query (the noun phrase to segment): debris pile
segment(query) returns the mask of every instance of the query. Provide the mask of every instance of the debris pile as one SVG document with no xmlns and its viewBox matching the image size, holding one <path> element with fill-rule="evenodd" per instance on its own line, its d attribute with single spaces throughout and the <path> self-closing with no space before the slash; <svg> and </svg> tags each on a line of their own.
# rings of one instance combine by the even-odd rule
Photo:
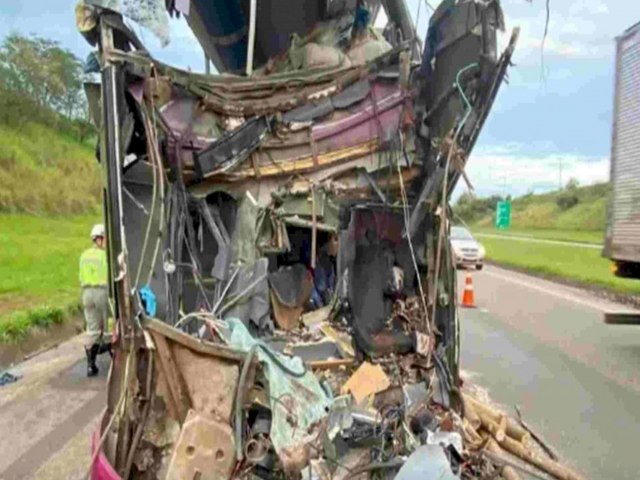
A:
<svg viewBox="0 0 640 480">
<path fill-rule="evenodd" d="M 230 318 L 224 321 L 206 313 L 196 317 L 207 340 L 199 340 L 151 318 L 143 323 L 149 354 L 142 360 L 154 369 L 155 389 L 137 395 L 138 411 L 143 413 L 144 426 L 132 443 L 126 472 L 136 478 L 265 478 L 344 479 L 348 478 L 447 479 L 503 478 L 509 480 L 545 474 L 561 480 L 581 478 L 533 443 L 539 440 L 527 427 L 467 393 L 444 388 L 436 373 L 434 343 L 423 346 L 421 353 L 393 354 L 365 360 L 356 359 L 357 346 L 348 342 L 350 331 L 340 320 L 339 310 L 327 309 L 308 326 L 300 319 L 290 331 L 279 331 L 267 338 L 254 338 L 241 320 Z M 415 298 L 398 304 L 389 320 L 402 316 L 409 330 L 420 318 L 420 308 Z"/>
<path fill-rule="evenodd" d="M 459 178 L 505 76 L 517 38 L 516 29 L 506 50 L 498 56 L 495 33 L 504 26 L 499 2 L 474 0 L 444 2 L 432 16 L 424 50 L 419 44 L 402 0 L 289 1 L 293 13 L 283 12 L 279 3 L 211 0 L 127 2 L 83 0 L 75 11 L 81 33 L 97 48 L 102 84 L 86 87 L 96 124 L 102 129 L 98 155 L 105 171 L 105 203 L 112 301 L 116 327 L 106 413 L 94 445 L 93 478 L 195 479 L 284 478 L 326 479 L 367 478 L 516 478 L 504 449 L 564 479 L 574 478 L 555 462 L 534 457 L 512 422 L 461 394 L 455 273 L 449 240 L 449 196 Z M 183 14 L 206 53 L 223 75 L 193 74 L 152 60 L 123 15 L 164 36 L 164 11 Z M 383 32 L 372 27 L 373 20 L 383 7 L 390 21 Z"/>
</svg>

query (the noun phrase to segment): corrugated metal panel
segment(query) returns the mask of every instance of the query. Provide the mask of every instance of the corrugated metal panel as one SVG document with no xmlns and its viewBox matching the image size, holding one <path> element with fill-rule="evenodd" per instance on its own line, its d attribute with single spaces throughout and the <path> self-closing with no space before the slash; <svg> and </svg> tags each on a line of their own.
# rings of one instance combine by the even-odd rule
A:
<svg viewBox="0 0 640 480">
<path fill-rule="evenodd" d="M 634 27 L 618 39 L 614 126 L 613 133 L 611 179 L 613 183 L 612 212 L 611 212 L 612 256 L 619 260 L 631 260 L 640 261 L 640 29 Z M 627 255 L 635 250 L 639 253 L 635 258 L 622 258 L 615 252 L 623 252 Z"/>
</svg>

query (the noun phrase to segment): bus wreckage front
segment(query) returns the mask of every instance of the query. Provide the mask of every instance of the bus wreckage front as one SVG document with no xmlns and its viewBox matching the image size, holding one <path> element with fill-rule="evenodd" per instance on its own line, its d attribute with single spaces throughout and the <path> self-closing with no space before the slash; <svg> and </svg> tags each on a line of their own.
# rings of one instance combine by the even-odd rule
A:
<svg viewBox="0 0 640 480">
<path fill-rule="evenodd" d="M 229 0 L 151 1 L 84 0 L 76 8 L 77 27 L 94 47 L 102 85 L 86 87 L 100 135 L 98 158 L 103 168 L 111 299 L 115 321 L 115 353 L 108 381 L 107 410 L 93 440 L 92 477 L 97 479 L 366 478 L 430 479 L 479 478 L 492 474 L 509 477 L 493 434 L 524 444 L 526 432 L 461 392 L 455 270 L 449 243 L 450 214 L 449 197 L 460 176 L 506 73 L 517 37 L 517 28 L 503 53 L 497 53 L 497 31 L 504 28 L 499 1 L 443 1 L 432 15 L 423 47 L 403 0 L 300 0 L 285 6 L 275 0 Z M 195 74 L 154 61 L 126 19 L 134 21 L 167 40 L 169 15 L 183 15 L 219 74 Z M 371 26 L 379 14 L 389 18 L 384 31 Z"/>
</svg>

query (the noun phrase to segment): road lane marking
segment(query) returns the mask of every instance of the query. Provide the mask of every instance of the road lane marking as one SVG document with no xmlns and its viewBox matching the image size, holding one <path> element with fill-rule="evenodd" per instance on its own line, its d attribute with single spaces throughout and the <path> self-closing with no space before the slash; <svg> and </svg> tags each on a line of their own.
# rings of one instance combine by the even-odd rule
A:
<svg viewBox="0 0 640 480">
<path fill-rule="evenodd" d="M 617 307 L 611 302 L 607 307 L 601 302 L 595 302 L 585 298 L 578 294 L 558 291 L 559 288 L 564 289 L 571 288 L 558 284 L 553 284 L 548 288 L 544 287 L 533 282 L 523 280 L 510 273 L 506 274 L 502 274 L 495 271 L 497 269 L 487 269 L 484 273 L 491 276 L 531 289 L 553 296 L 560 299 L 582 305 L 604 313 L 615 309 L 629 311 L 636 311 L 629 307 L 624 307 L 621 305 Z"/>
<path fill-rule="evenodd" d="M 572 246 L 582 248 L 586 248 L 602 250 L 603 246 L 598 244 L 565 241 L 546 239 L 540 239 L 522 236 L 501 235 L 497 234 L 476 233 L 475 236 L 480 237 L 492 238 L 521 241 L 536 243 L 549 244 L 565 246 Z"/>
</svg>

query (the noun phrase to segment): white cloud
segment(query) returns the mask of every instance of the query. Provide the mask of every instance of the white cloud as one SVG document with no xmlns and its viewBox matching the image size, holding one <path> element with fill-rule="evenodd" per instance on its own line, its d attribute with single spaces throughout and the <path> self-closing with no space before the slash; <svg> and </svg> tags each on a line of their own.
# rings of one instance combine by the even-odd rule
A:
<svg viewBox="0 0 640 480">
<path fill-rule="evenodd" d="M 516 197 L 531 191 L 540 192 L 556 189 L 561 185 L 565 185 L 570 178 L 576 178 L 581 185 L 587 185 L 607 181 L 609 177 L 609 159 L 605 157 L 590 157 L 565 153 L 538 155 L 527 155 L 520 153 L 524 146 L 519 144 L 504 145 L 484 147 L 475 151 L 472 155 L 467 166 L 467 174 L 477 193 L 481 196 L 506 193 Z"/>
<path fill-rule="evenodd" d="M 640 2 L 630 2 L 626 0 L 555 0 L 550 2 L 548 34 L 544 44 L 544 57 L 558 57 L 562 59 L 604 59 L 613 57 L 614 38 L 631 25 L 635 19 L 640 18 Z M 515 56 L 516 62 L 522 64 L 540 64 L 541 48 L 546 20 L 545 0 L 534 0 L 530 3 L 519 0 L 504 0 L 503 7 L 508 27 L 519 25 L 521 29 L 521 36 Z"/>
<path fill-rule="evenodd" d="M 609 9 L 607 4 L 602 0 L 575 0 L 571 2 L 569 9 L 569 15 L 579 15 L 585 13 L 593 15 L 605 14 L 609 13 Z"/>
</svg>

